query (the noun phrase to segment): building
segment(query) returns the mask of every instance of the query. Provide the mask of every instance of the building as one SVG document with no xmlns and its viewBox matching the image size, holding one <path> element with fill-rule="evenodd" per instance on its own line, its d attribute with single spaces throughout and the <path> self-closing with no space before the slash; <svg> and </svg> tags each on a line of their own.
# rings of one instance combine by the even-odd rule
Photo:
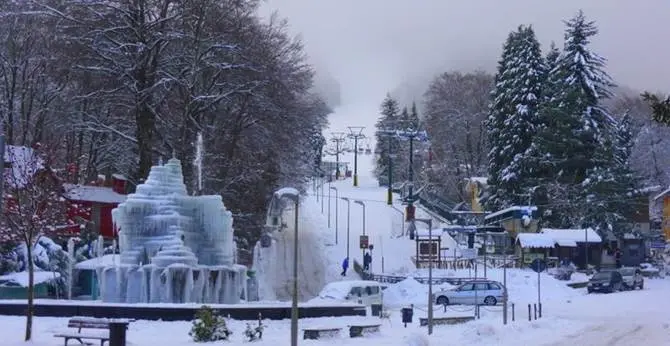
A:
<svg viewBox="0 0 670 346">
<path fill-rule="evenodd" d="M 579 267 L 584 267 L 585 262 L 585 257 L 588 256 L 588 263 L 596 267 L 601 265 L 603 246 L 603 241 L 596 231 L 590 228 L 584 229 L 551 229 L 543 228 L 537 233 L 519 233 L 516 238 L 515 247 L 515 254 L 520 257 L 522 264 L 528 264 L 538 257 L 549 261 L 557 262 L 563 259 L 568 259 Z"/>
<path fill-rule="evenodd" d="M 64 197 L 68 206 L 68 220 L 75 224 L 82 224 L 76 220 L 84 220 L 89 222 L 88 225 L 95 234 L 101 235 L 107 239 L 116 237 L 111 214 L 111 211 L 126 200 L 127 179 L 121 175 L 112 175 L 111 179 L 99 178 L 95 185 L 64 184 Z M 73 232 L 78 232 L 78 230 L 70 230 Z"/>
</svg>

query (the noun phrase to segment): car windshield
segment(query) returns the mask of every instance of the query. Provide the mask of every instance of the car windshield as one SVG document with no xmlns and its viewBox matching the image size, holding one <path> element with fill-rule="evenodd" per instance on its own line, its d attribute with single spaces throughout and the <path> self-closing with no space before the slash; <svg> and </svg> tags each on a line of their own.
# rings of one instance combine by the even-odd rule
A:
<svg viewBox="0 0 670 346">
<path fill-rule="evenodd" d="M 601 273 L 596 273 L 593 277 L 594 280 L 605 280 L 610 279 L 610 275 L 612 275 L 608 272 L 599 272 Z"/>
<path fill-rule="evenodd" d="M 634 269 L 623 269 L 621 270 L 620 271 L 621 275 L 626 276 L 633 276 L 635 273 Z"/>
</svg>

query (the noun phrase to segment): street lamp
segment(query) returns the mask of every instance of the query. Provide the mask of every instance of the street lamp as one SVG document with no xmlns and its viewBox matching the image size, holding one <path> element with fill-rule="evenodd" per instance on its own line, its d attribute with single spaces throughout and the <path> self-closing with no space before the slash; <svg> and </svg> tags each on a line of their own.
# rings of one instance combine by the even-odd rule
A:
<svg viewBox="0 0 670 346">
<path fill-rule="evenodd" d="M 414 221 L 422 222 L 428 225 L 429 229 L 429 277 L 428 306 L 428 334 L 431 335 L 433 331 L 433 308 L 432 279 L 433 257 L 434 253 L 433 253 L 432 230 L 432 219 L 419 219 L 415 218 Z"/>
<path fill-rule="evenodd" d="M 392 209 L 400 213 L 401 219 L 401 223 L 402 231 L 401 236 L 404 236 L 405 230 L 405 219 L 404 212 L 401 210 L 392 205 L 390 205 L 391 209 Z"/>
<path fill-rule="evenodd" d="M 292 188 L 282 188 L 274 193 L 276 199 L 287 198 L 295 203 L 295 210 L 294 217 L 295 215 L 294 226 L 295 230 L 294 239 L 293 277 L 293 291 L 292 298 L 291 321 L 291 346 L 298 346 L 298 224 L 299 202 L 299 190 Z"/>
<path fill-rule="evenodd" d="M 351 200 L 350 199 L 346 197 L 342 197 L 341 199 L 346 201 L 347 203 L 347 239 L 346 254 L 346 258 L 349 258 L 350 254 L 350 204 Z"/>
<path fill-rule="evenodd" d="M 349 137 L 354 139 L 354 167 L 353 184 L 354 188 L 358 186 L 357 163 L 358 143 L 358 139 L 366 137 L 361 133 L 365 127 L 359 126 L 349 126 L 348 128 L 350 132 Z"/>
<path fill-rule="evenodd" d="M 339 199 L 338 195 L 338 191 L 336 187 L 330 186 L 329 190 L 334 190 L 335 192 L 336 203 L 335 204 L 335 243 L 337 246 L 338 242 L 338 214 L 339 216 L 338 209 Z M 330 206 L 329 208 L 329 218 L 330 216 Z M 330 202 L 330 197 L 329 199 L 329 204 Z M 330 191 L 329 192 L 330 195 Z"/>
<path fill-rule="evenodd" d="M 361 205 L 363 209 L 361 210 L 363 211 L 362 216 L 362 233 L 364 237 L 366 234 L 366 208 L 364 202 L 359 200 L 355 200 L 354 203 Z M 362 249 L 362 253 L 363 259 L 364 260 L 365 253 L 365 249 Z"/>
</svg>

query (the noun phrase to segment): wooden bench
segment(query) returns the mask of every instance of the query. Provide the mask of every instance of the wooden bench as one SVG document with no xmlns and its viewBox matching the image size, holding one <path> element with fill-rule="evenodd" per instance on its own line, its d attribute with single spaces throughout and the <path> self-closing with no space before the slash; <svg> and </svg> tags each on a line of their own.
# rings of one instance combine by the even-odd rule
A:
<svg viewBox="0 0 670 346">
<path fill-rule="evenodd" d="M 342 328 L 306 328 L 302 330 L 304 331 L 303 339 L 317 340 L 323 337 L 329 338 L 338 336 Z"/>
<path fill-rule="evenodd" d="M 433 325 L 449 325 L 466 323 L 475 319 L 474 316 L 464 316 L 460 317 L 439 317 L 433 318 Z M 419 318 L 420 326 L 428 326 L 428 318 Z"/>
<path fill-rule="evenodd" d="M 104 346 L 105 342 L 109 343 L 109 334 L 105 335 L 85 334 L 80 333 L 82 329 L 88 329 L 109 330 L 109 324 L 116 321 L 106 319 L 84 318 L 73 318 L 68 321 L 68 328 L 76 328 L 77 332 L 55 334 L 54 337 L 60 338 L 64 338 L 64 342 L 65 346 L 68 346 L 68 341 L 73 339 L 78 341 L 81 345 L 93 345 L 93 342 L 86 342 L 83 340 L 96 340 L 100 341 L 100 346 Z M 129 323 L 135 320 L 119 320 L 120 323 Z"/>
<path fill-rule="evenodd" d="M 362 337 L 362 336 L 370 334 L 379 332 L 381 324 L 372 324 L 370 325 L 353 325 L 349 326 L 349 333 L 351 338 L 358 337 Z"/>
</svg>

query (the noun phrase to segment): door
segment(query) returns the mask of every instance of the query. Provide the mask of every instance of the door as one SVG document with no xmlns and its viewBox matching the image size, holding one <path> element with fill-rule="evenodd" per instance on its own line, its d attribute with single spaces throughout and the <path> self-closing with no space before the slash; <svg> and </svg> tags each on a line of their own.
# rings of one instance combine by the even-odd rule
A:
<svg viewBox="0 0 670 346">
<path fill-rule="evenodd" d="M 463 284 L 455 293 L 454 300 L 454 304 L 460 304 L 471 305 L 474 301 L 474 297 L 475 293 L 473 284 Z"/>
<path fill-rule="evenodd" d="M 473 303 L 471 304 L 483 304 L 485 297 L 490 296 L 496 296 L 493 294 L 491 294 L 488 283 L 483 282 L 485 283 L 478 283 L 474 284 L 474 290 L 476 291 L 476 303 L 475 300 L 475 296 L 473 296 Z"/>
</svg>

